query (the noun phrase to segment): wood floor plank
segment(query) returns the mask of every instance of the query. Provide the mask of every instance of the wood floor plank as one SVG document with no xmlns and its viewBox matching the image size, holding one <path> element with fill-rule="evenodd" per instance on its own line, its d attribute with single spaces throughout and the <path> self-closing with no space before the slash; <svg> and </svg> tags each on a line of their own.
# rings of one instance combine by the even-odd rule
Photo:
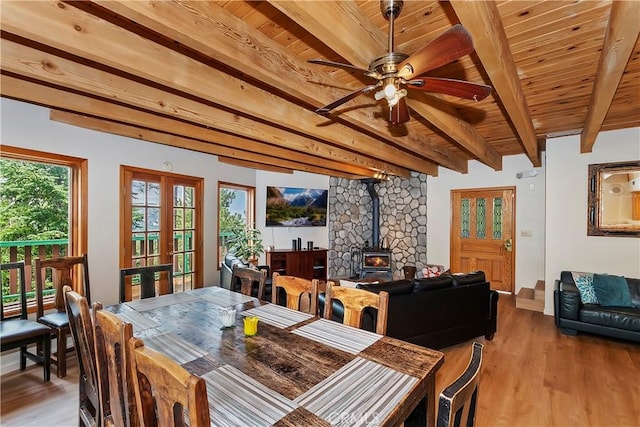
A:
<svg viewBox="0 0 640 427">
<path fill-rule="evenodd" d="M 500 295 L 498 314 L 498 331 L 492 341 L 477 338 L 485 344 L 476 425 L 480 427 L 509 426 L 596 426 L 637 427 L 640 414 L 640 345 L 591 335 L 567 336 L 561 335 L 555 326 L 553 317 L 515 307 L 515 297 Z M 49 384 L 42 384 L 42 368 L 30 365 L 26 372 L 5 372 L 12 354 L 2 354 L 0 423 L 3 427 L 42 426 L 77 426 L 78 370 L 74 357 L 66 378 L 60 379 L 53 375 Z M 437 375 L 436 387 L 438 391 L 450 383 L 466 368 L 471 352 L 471 341 L 444 349 L 445 363 Z"/>
</svg>

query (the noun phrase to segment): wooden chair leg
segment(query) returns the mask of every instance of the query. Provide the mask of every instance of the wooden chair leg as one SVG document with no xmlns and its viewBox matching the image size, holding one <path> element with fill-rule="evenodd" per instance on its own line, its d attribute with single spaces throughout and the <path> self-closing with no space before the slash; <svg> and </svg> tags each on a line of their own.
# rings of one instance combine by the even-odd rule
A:
<svg viewBox="0 0 640 427">
<path fill-rule="evenodd" d="M 60 329 L 57 334 L 57 347 L 56 351 L 57 367 L 57 374 L 58 378 L 64 378 L 66 375 L 66 355 L 67 351 L 66 344 L 67 339 L 66 330 Z"/>
<path fill-rule="evenodd" d="M 23 371 L 26 369 L 26 356 L 27 346 L 25 345 L 20 347 L 20 370 Z"/>
<path fill-rule="evenodd" d="M 50 381 L 51 351 L 51 342 L 50 337 L 43 337 L 43 347 L 44 381 L 49 382 Z"/>
</svg>

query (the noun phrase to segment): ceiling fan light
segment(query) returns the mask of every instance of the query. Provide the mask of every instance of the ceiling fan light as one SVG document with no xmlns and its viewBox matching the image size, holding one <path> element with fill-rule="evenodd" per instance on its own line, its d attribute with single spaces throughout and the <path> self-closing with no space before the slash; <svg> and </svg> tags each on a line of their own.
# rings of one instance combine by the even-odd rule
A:
<svg viewBox="0 0 640 427">
<path fill-rule="evenodd" d="M 384 87 L 384 96 L 389 100 L 393 99 L 395 97 L 397 90 L 396 86 L 393 84 L 389 84 Z"/>
<path fill-rule="evenodd" d="M 374 99 L 377 101 L 381 100 L 381 99 L 385 98 L 385 95 L 384 90 L 379 90 L 381 91 L 377 91 L 374 95 Z"/>
</svg>

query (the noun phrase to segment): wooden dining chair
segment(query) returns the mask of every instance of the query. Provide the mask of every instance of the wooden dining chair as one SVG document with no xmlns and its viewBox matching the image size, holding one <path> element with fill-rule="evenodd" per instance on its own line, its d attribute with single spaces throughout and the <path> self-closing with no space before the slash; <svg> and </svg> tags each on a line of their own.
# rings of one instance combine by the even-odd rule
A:
<svg viewBox="0 0 640 427">
<path fill-rule="evenodd" d="M 160 353 L 144 346 L 143 341 L 137 338 L 131 338 L 129 342 L 129 352 L 138 416 L 142 426 L 177 426 L 181 427 L 185 425 L 185 415 L 188 415 L 189 425 L 193 427 L 210 426 L 210 419 L 206 384 L 203 378 L 191 374 L 171 359 Z"/>
<path fill-rule="evenodd" d="M 286 296 L 286 307 L 300 311 L 308 311 L 306 310 L 301 310 L 301 299 L 303 295 L 309 295 L 309 303 L 308 312 L 316 316 L 318 313 L 318 295 L 319 279 L 309 280 L 302 278 L 291 276 L 279 275 L 276 271 L 272 278 L 272 302 L 278 305 L 279 289 L 284 289 Z"/>
<path fill-rule="evenodd" d="M 473 342 L 471 357 L 468 365 L 464 372 L 452 383 L 442 391 L 439 397 L 439 403 L 437 419 L 437 427 L 472 427 L 475 422 L 475 411 L 477 404 L 483 345 L 478 342 Z"/>
<path fill-rule="evenodd" d="M 26 282 L 25 275 L 25 266 L 24 261 L 0 264 L 0 272 L 8 272 L 8 279 L 14 278 L 19 288 L 19 302 L 14 313 L 10 315 L 5 315 L 5 306 L 4 301 L 5 291 L 4 274 L 2 284 L 2 293 L 0 297 L 0 351 L 20 348 L 20 371 L 26 370 L 26 358 L 43 365 L 45 382 L 50 381 L 51 345 L 51 328 L 41 323 L 28 319 Z M 37 346 L 34 353 L 28 350 L 28 345 L 39 344 L 43 351 L 38 351 Z"/>
<path fill-rule="evenodd" d="M 161 265 L 126 268 L 120 269 L 120 302 L 132 301 L 133 297 L 132 281 L 135 276 L 139 276 L 140 295 L 140 299 L 150 298 L 159 295 L 174 293 L 173 270 L 173 264 L 161 264 Z M 158 274 L 158 280 L 155 279 Z"/>
<path fill-rule="evenodd" d="M 242 267 L 235 265 L 232 271 L 231 286 L 231 290 L 249 296 L 254 296 L 261 300 L 265 300 L 265 285 L 268 271 Z"/>
<path fill-rule="evenodd" d="M 66 376 L 67 352 L 74 348 L 67 348 L 67 336 L 69 332 L 69 322 L 65 310 L 63 287 L 68 286 L 77 293 L 86 297 L 90 302 L 90 289 L 88 263 L 87 254 L 80 256 L 74 256 L 35 260 L 36 274 L 36 300 L 37 308 L 36 317 L 37 321 L 46 325 L 54 330 L 57 347 L 56 351 L 51 354 L 51 361 L 57 366 L 57 375 L 61 378 Z M 49 276 L 48 271 L 53 283 L 54 294 L 53 305 L 56 311 L 45 313 L 45 282 Z"/>
<path fill-rule="evenodd" d="M 342 287 L 331 281 L 327 282 L 324 312 L 324 318 L 331 320 L 333 312 L 333 300 L 338 300 L 343 304 L 344 310 L 343 323 L 357 328 L 361 327 L 363 311 L 367 307 L 377 308 L 376 333 L 384 335 L 386 331 L 388 312 L 388 305 L 389 297 L 387 291 L 382 291 L 378 294 L 361 289 Z"/>
<path fill-rule="evenodd" d="M 100 411 L 102 418 L 103 426 L 123 426 L 136 427 L 140 425 L 135 404 L 135 395 L 128 355 L 128 343 L 133 335 L 133 328 L 131 323 L 124 322 L 116 315 L 108 311 L 99 309 L 99 304 L 94 304 L 93 316 L 97 374 L 100 399 Z"/>
<path fill-rule="evenodd" d="M 94 334 L 92 319 L 87 298 L 74 291 L 68 286 L 64 286 L 63 292 L 71 333 L 73 338 L 79 365 L 79 425 L 84 426 L 101 426 L 100 398 L 97 374 Z M 93 309 L 101 309 L 102 305 L 96 304 Z"/>
</svg>

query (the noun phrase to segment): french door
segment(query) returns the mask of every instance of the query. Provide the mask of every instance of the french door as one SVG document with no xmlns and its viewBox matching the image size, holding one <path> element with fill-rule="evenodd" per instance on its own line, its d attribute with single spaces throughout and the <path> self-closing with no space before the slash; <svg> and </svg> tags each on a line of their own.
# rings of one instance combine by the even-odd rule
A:
<svg viewBox="0 0 640 427">
<path fill-rule="evenodd" d="M 173 264 L 174 276 L 174 292 L 183 291 L 202 287 L 202 178 L 198 178 L 122 166 L 121 171 L 121 245 L 120 268 L 147 266 L 169 263 Z M 167 279 L 158 277 L 157 293 L 162 294 L 167 292 Z M 136 299 L 136 287 L 133 285 L 133 295 L 127 295 L 127 299 Z"/>
<path fill-rule="evenodd" d="M 493 289 L 513 293 L 515 248 L 514 235 L 513 231 L 515 226 L 515 187 L 501 187 L 495 188 L 460 190 L 451 190 L 452 209 L 450 266 L 453 273 L 482 270 Z"/>
</svg>

